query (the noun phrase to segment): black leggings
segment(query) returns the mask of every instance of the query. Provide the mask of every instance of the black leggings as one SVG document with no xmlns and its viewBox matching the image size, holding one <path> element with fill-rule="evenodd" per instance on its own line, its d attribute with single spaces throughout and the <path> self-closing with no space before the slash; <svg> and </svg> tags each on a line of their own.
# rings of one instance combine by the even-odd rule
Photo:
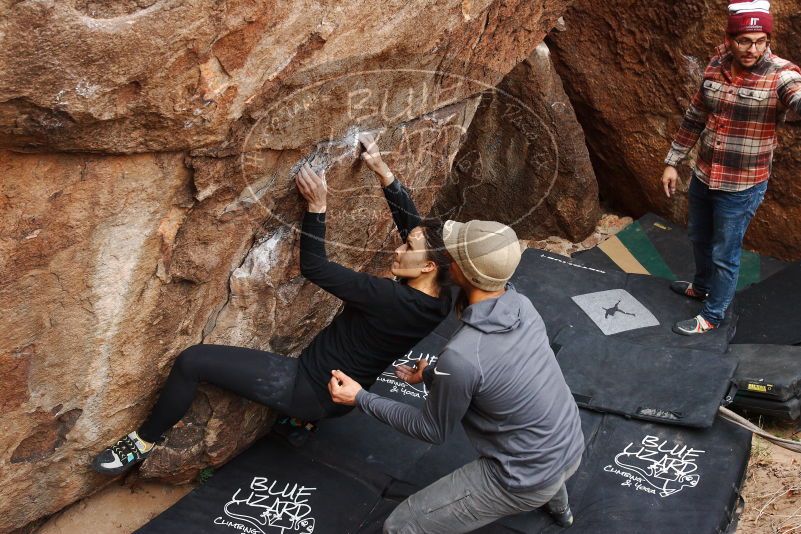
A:
<svg viewBox="0 0 801 534">
<path fill-rule="evenodd" d="M 137 432 L 146 441 L 155 442 L 185 415 L 192 403 L 199 383 L 206 382 L 235 393 L 255 402 L 268 406 L 293 417 L 307 421 L 315 421 L 323 418 L 342 416 L 349 412 L 353 407 L 334 404 L 325 392 L 325 401 L 320 398 L 319 386 L 313 383 L 297 359 L 259 350 L 230 346 L 201 344 L 186 348 L 176 359 L 163 389 L 150 415 Z"/>
</svg>

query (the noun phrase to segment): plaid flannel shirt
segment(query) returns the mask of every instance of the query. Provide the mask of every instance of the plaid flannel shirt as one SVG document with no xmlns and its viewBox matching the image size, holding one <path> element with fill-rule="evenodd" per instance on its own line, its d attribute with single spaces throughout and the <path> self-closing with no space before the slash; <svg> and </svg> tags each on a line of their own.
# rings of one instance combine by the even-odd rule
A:
<svg viewBox="0 0 801 534">
<path fill-rule="evenodd" d="M 771 172 L 773 152 L 777 144 L 776 127 L 783 122 L 788 108 L 801 115 L 801 69 L 789 62 L 774 55 L 768 49 L 753 68 L 741 76 L 734 77 L 731 69 L 733 57 L 722 44 L 705 70 L 701 86 L 691 100 L 664 164 L 675 166 L 686 157 L 700 137 L 701 143 L 696 164 L 696 174 L 710 189 L 734 192 L 744 190 L 768 179 Z"/>
</svg>

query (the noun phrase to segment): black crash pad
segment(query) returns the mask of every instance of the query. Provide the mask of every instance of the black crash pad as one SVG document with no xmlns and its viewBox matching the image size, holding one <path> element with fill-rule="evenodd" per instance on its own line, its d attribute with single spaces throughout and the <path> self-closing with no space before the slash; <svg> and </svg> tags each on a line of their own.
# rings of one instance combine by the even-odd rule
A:
<svg viewBox="0 0 801 534">
<path fill-rule="evenodd" d="M 702 336 L 681 336 L 672 332 L 672 327 L 675 322 L 693 317 L 701 310 L 701 303 L 681 296 L 669 290 L 669 281 L 651 276 L 605 271 L 575 264 L 566 258 L 529 248 L 524 254 L 512 281 L 517 290 L 529 297 L 544 320 L 551 340 L 563 327 L 574 326 L 585 330 L 603 333 L 631 341 L 654 346 L 686 347 L 721 353 L 725 351 L 736 324 L 736 318 L 730 308 L 726 319 L 719 328 Z"/>
<path fill-rule="evenodd" d="M 430 448 L 414 460 L 398 457 L 407 469 L 395 481 L 377 471 L 372 465 L 351 455 L 344 444 L 328 441 L 331 453 L 321 460 L 312 448 L 295 449 L 267 437 L 220 469 L 211 479 L 136 532 L 151 534 L 182 532 L 207 533 L 257 533 L 308 532 L 313 522 L 315 534 L 377 533 L 388 514 L 407 496 L 473 459 L 477 456 L 460 427 L 443 445 Z M 576 519 L 572 532 L 622 534 L 646 532 L 658 534 L 723 532 L 733 520 L 750 447 L 750 433 L 720 419 L 709 429 L 691 429 L 632 420 L 581 409 L 581 418 L 587 445 L 581 468 L 567 485 Z M 560 531 L 545 513 L 537 511 L 503 519 L 476 532 L 483 533 L 554 533 Z M 373 432 L 360 438 L 378 449 L 385 446 Z M 368 418 L 358 411 L 346 417 Z M 382 433 L 395 433 L 384 426 Z"/>
<path fill-rule="evenodd" d="M 612 414 L 603 414 L 581 409 L 582 426 L 587 444 L 580 469 L 567 483 L 575 523 L 569 532 L 599 534 L 696 534 L 732 532 L 737 520 L 737 509 L 740 502 L 739 491 L 742 485 L 750 453 L 751 433 L 726 421 L 717 419 L 712 427 L 705 429 L 692 429 L 628 419 Z M 385 496 L 397 503 L 410 494 L 474 459 L 476 455 L 463 434 L 456 433 L 444 444 L 434 448 L 420 459 L 404 480 L 393 482 Z M 502 519 L 478 532 L 555 533 L 561 532 L 546 513 L 539 510 Z M 372 525 L 380 525 L 380 518 L 372 517 Z M 383 508 L 391 511 L 392 507 L 384 503 Z"/>
<path fill-rule="evenodd" d="M 719 418 L 710 429 L 688 429 L 624 419 L 613 415 L 603 415 L 595 433 L 587 434 L 589 443 L 583 466 L 571 482 L 572 506 L 577 519 L 572 531 L 601 534 L 654 533 L 710 533 L 725 532 L 736 519 L 736 511 L 740 502 L 739 490 L 742 486 L 750 453 L 751 433 Z"/>
<path fill-rule="evenodd" d="M 719 407 L 730 388 L 737 362 L 718 353 L 682 348 L 639 345 L 625 340 L 567 327 L 555 337 L 553 344 L 557 359 L 566 381 L 579 406 L 597 411 L 613 413 L 640 419 L 692 427 L 708 427 L 713 424 Z"/>
<path fill-rule="evenodd" d="M 477 456 L 460 427 L 444 445 L 435 447 L 407 438 L 355 409 L 344 418 L 322 421 L 318 431 L 303 448 L 295 449 L 271 436 L 259 442 L 223 467 L 208 481 L 136 532 L 155 534 L 178 532 L 213 533 L 292 533 L 313 532 L 337 534 L 379 532 L 384 518 L 407 496 Z M 631 532 L 717 532 L 716 527 L 730 523 L 750 445 L 750 434 L 720 420 L 704 431 L 649 423 L 581 410 L 582 422 L 588 446 L 582 468 L 569 484 L 577 522 L 572 531 L 624 534 Z M 504 519 L 475 532 L 484 533 L 561 532 L 542 511 Z M 371 390 L 378 393 L 420 407 L 428 391 L 393 379 L 391 366 Z M 460 323 L 453 318 L 394 363 L 412 362 L 425 355 L 434 358 Z M 653 446 L 661 438 L 669 441 L 661 453 L 650 450 L 634 454 L 644 438 Z M 681 444 L 706 451 L 681 458 L 682 451 L 669 444 Z M 622 453 L 633 459 L 621 467 L 613 460 Z M 652 474 L 654 464 L 664 467 L 668 476 Z M 620 472 L 604 471 L 609 464 Z M 652 454 L 662 454 L 658 463 Z"/>
<path fill-rule="evenodd" d="M 792 398 L 801 396 L 801 347 L 778 345 L 767 345 L 731 344 L 728 352 L 740 363 L 733 377 L 738 386 L 738 396 L 752 397 L 778 401 L 786 401 Z"/>
<path fill-rule="evenodd" d="M 731 342 L 739 344 L 801 345 L 801 261 L 791 265 L 767 279 L 752 286 L 740 293 L 736 301 L 738 315 L 742 318 L 738 323 L 736 335 Z"/>
<path fill-rule="evenodd" d="M 259 534 L 287 533 L 300 534 L 339 534 L 358 531 L 372 510 L 380 501 L 381 493 L 389 480 L 364 468 L 353 470 L 357 467 L 346 462 L 333 466 L 280 442 L 275 438 L 268 437 L 260 441 L 224 466 L 207 481 L 136 532 L 142 534 L 173 534 L 177 532 L 220 534 L 246 533 Z"/>
<path fill-rule="evenodd" d="M 782 401 L 752 397 L 736 394 L 732 407 L 738 411 L 744 412 L 748 415 L 757 415 L 764 416 L 784 421 L 793 422 L 801 420 L 801 397 L 795 397 Z"/>
</svg>

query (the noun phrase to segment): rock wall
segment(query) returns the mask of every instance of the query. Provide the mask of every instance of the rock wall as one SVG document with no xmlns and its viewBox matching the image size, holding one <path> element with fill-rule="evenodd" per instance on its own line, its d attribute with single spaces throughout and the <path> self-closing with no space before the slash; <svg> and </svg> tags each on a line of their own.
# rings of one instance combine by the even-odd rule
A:
<svg viewBox="0 0 801 534">
<path fill-rule="evenodd" d="M 584 134 L 558 76 L 553 67 L 547 45 L 542 42 L 528 58 L 513 69 L 495 89 L 485 91 L 465 141 L 454 162 L 452 177 L 443 189 L 435 209 L 447 217 L 459 220 L 482 219 L 498 220 L 513 227 L 521 239 L 543 239 L 554 235 L 567 237 L 573 241 L 580 241 L 592 232 L 600 216 L 597 184 L 585 142 Z"/>
<path fill-rule="evenodd" d="M 369 130 L 382 134 L 379 143 L 393 169 L 410 187 L 423 212 L 428 210 L 445 181 L 478 104 L 477 93 L 494 85 L 533 50 L 564 9 L 568 0 L 407 2 L 303 2 L 183 0 L 31 0 L 0 0 L 0 226 L 0 363 L 4 372 L 0 378 L 0 532 L 7 532 L 56 511 L 109 482 L 88 469 L 93 455 L 142 421 L 178 352 L 196 342 L 231 343 L 295 355 L 337 310 L 337 302 L 301 279 L 297 265 L 297 225 L 303 209 L 290 178 L 303 160 L 325 172 L 331 189 L 328 250 L 333 258 L 354 268 L 383 273 L 392 247 L 391 223 L 376 181 L 357 158 L 356 133 Z M 141 475 L 179 481 L 194 477 L 201 466 L 221 464 L 267 429 L 270 415 L 265 409 L 205 385 L 187 416 L 141 470 Z"/>
<path fill-rule="evenodd" d="M 567 31 L 549 36 L 548 41 L 555 56 L 557 67 L 585 132 L 603 198 L 627 213 L 638 216 L 647 211 L 657 212 L 677 222 L 686 222 L 686 194 L 668 201 L 661 189 L 662 163 L 688 103 L 700 83 L 703 71 L 716 46 L 722 42 L 728 1 L 720 0 L 659 1 L 636 4 L 621 0 L 603 2 L 576 0 L 564 15 Z M 797 179 L 801 155 L 801 123 L 789 122 L 779 135 L 780 148 L 775 153 L 774 171 L 765 201 L 752 222 L 746 240 L 747 245 L 762 253 L 785 259 L 801 259 L 801 232 L 797 221 L 801 220 L 801 184 Z M 776 21 L 772 48 L 776 54 L 797 63 L 801 62 L 801 5 L 798 0 L 773 0 L 772 8 Z M 686 192 L 690 173 L 688 165 L 683 167 L 681 191 Z"/>
<path fill-rule="evenodd" d="M 510 68 L 524 58 L 565 7 L 567 0 L 525 2 L 481 0 L 449 1 L 436 4 L 395 1 L 380 5 L 366 1 L 333 2 L 313 0 L 278 2 L 271 0 L 123 0 L 43 0 L 23 2 L 3 0 L 2 45 L 0 52 L 0 142 L 4 146 L 117 153 L 182 150 L 214 145 L 235 150 L 252 124 L 274 104 L 304 84 L 365 71 L 399 68 L 427 71 L 427 76 L 415 76 L 432 90 L 451 85 L 450 99 L 457 102 L 472 91 L 436 74 L 447 71 L 495 85 Z M 321 102 L 316 121 L 301 125 L 293 123 L 274 149 L 302 146 L 331 134 L 339 138 L 353 122 L 347 114 L 335 113 L 331 102 Z M 407 120 L 430 110 L 434 100 L 418 99 L 408 111 L 401 103 L 406 95 L 394 91 L 386 77 L 378 88 L 389 90 L 388 118 L 405 113 Z M 361 121 L 363 127 L 383 125 L 381 116 Z"/>
</svg>

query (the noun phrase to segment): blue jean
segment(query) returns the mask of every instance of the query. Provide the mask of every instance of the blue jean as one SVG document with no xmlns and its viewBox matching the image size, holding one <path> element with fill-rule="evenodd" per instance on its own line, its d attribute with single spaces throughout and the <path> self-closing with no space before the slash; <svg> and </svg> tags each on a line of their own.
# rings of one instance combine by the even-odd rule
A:
<svg viewBox="0 0 801 534">
<path fill-rule="evenodd" d="M 736 291 L 743 238 L 751 220 L 762 201 L 767 187 L 767 180 L 741 192 L 729 192 L 710 189 L 694 175 L 689 186 L 689 218 L 688 233 L 693 246 L 696 270 L 693 287 L 708 294 L 700 315 L 710 323 L 717 325 L 721 323 Z"/>
</svg>

